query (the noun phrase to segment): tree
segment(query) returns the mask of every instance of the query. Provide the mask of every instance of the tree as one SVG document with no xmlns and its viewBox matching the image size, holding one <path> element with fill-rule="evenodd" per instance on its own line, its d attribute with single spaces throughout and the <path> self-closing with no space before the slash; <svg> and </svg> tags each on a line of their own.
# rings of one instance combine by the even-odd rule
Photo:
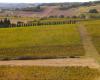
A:
<svg viewBox="0 0 100 80">
<path fill-rule="evenodd" d="M 72 16 L 72 18 L 77 18 L 77 16 Z"/>
<path fill-rule="evenodd" d="M 38 9 L 41 9 L 41 7 L 39 6 L 35 7 Z"/>
<path fill-rule="evenodd" d="M 86 17 L 86 15 L 85 14 L 81 14 L 80 17 L 80 18 L 85 19 Z"/>
<path fill-rule="evenodd" d="M 64 15 L 60 15 L 59 18 L 64 18 L 65 16 Z"/>
<path fill-rule="evenodd" d="M 96 10 L 98 9 L 91 9 L 90 8 L 89 13 L 100 13 Z"/>
</svg>

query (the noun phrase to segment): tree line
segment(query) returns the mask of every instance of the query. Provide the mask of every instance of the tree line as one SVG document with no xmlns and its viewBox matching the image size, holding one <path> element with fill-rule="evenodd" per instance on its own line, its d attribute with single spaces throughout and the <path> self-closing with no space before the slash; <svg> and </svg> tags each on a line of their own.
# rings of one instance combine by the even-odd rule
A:
<svg viewBox="0 0 100 80">
<path fill-rule="evenodd" d="M 11 21 L 9 19 L 5 18 L 5 19 L 0 21 L 0 27 L 5 28 L 10 27 L 11 23 Z"/>
<path fill-rule="evenodd" d="M 49 21 L 45 22 L 35 21 L 37 22 L 31 21 L 27 23 L 21 22 L 17 22 L 17 24 L 11 24 L 10 28 L 11 27 L 22 27 L 35 26 L 40 26 L 49 25 L 53 25 L 66 24 L 75 24 L 79 21 L 77 20 L 69 20 L 65 21 Z"/>
<path fill-rule="evenodd" d="M 79 21 L 77 20 L 71 20 L 57 21 L 49 21 L 45 22 L 37 21 L 30 21 L 26 23 L 19 21 L 15 24 L 13 23 L 11 23 L 10 19 L 5 18 L 5 19 L 0 21 L 0 28 L 4 28 L 17 27 L 23 27 L 34 26 L 38 26 L 49 25 L 53 25 L 66 24 L 75 24 Z"/>
</svg>

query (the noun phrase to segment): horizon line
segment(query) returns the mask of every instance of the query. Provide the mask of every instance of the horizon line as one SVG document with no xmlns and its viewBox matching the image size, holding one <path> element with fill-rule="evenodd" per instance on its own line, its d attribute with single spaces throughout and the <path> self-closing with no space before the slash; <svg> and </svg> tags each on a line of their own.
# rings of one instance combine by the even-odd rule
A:
<svg viewBox="0 0 100 80">
<path fill-rule="evenodd" d="M 0 2 L 0 4 L 18 4 L 16 3 L 23 4 L 35 4 L 48 3 L 78 3 L 91 2 L 96 2 L 94 1 L 74 1 L 70 2 Z"/>
</svg>

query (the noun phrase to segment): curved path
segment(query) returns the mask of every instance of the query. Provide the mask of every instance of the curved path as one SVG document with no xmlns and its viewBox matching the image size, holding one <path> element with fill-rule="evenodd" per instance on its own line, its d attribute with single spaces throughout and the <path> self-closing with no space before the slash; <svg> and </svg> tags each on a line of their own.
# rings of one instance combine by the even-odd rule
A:
<svg viewBox="0 0 100 80">
<path fill-rule="evenodd" d="M 86 28 L 84 24 L 79 24 L 78 28 L 79 30 L 82 41 L 83 45 L 84 48 L 86 53 L 86 57 L 90 57 L 94 59 L 99 66 L 98 69 L 100 72 L 100 56 L 98 52 L 93 44 L 92 39 Z M 100 80 L 100 77 L 96 79 L 96 80 Z M 90 63 L 90 65 L 91 65 L 91 64 Z"/>
<path fill-rule="evenodd" d="M 99 55 L 93 44 L 91 40 L 91 38 L 88 33 L 86 29 L 83 25 L 79 25 L 78 29 L 80 33 L 83 45 L 84 48 L 86 52 L 86 56 L 88 57 L 84 58 L 71 58 L 57 59 L 47 59 L 33 60 L 19 60 L 5 61 L 0 61 L 0 65 L 15 66 L 54 66 L 58 67 L 67 66 L 87 66 L 91 68 L 100 68 L 99 64 L 97 63 L 96 58 L 100 57 L 99 56 Z"/>
<path fill-rule="evenodd" d="M 85 26 L 84 25 L 83 23 L 82 25 L 80 24 L 78 28 L 79 30 L 82 41 L 84 49 L 85 49 L 86 57 L 94 58 L 99 64 L 100 62 L 100 56 L 98 52 L 93 44 L 92 39 Z"/>
</svg>

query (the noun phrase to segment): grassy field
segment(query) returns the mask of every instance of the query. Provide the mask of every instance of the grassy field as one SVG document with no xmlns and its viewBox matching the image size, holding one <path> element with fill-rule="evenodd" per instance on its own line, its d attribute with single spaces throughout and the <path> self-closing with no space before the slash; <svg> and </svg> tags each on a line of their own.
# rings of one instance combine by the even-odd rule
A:
<svg viewBox="0 0 100 80">
<path fill-rule="evenodd" d="M 86 67 L 33 67 L 35 66 L 31 67 L 33 66 L 29 67 L 24 67 L 26 66 L 22 67 L 16 67 L 12 66 L 14 67 L 6 66 L 0 66 L 0 80 L 98 80 L 95 78 L 99 78 L 98 77 L 100 74 L 100 73 L 97 69 L 93 69 Z"/>
<path fill-rule="evenodd" d="M 45 26 L 28 27 L 14 28 L 4 28 L 0 29 L 0 58 L 13 58 L 17 57 L 30 56 L 36 58 L 53 58 L 58 57 L 75 56 L 83 56 L 84 54 L 84 52 L 81 41 L 80 36 L 77 30 L 77 26 L 76 25 L 66 24 L 67 25 Z"/>
</svg>

